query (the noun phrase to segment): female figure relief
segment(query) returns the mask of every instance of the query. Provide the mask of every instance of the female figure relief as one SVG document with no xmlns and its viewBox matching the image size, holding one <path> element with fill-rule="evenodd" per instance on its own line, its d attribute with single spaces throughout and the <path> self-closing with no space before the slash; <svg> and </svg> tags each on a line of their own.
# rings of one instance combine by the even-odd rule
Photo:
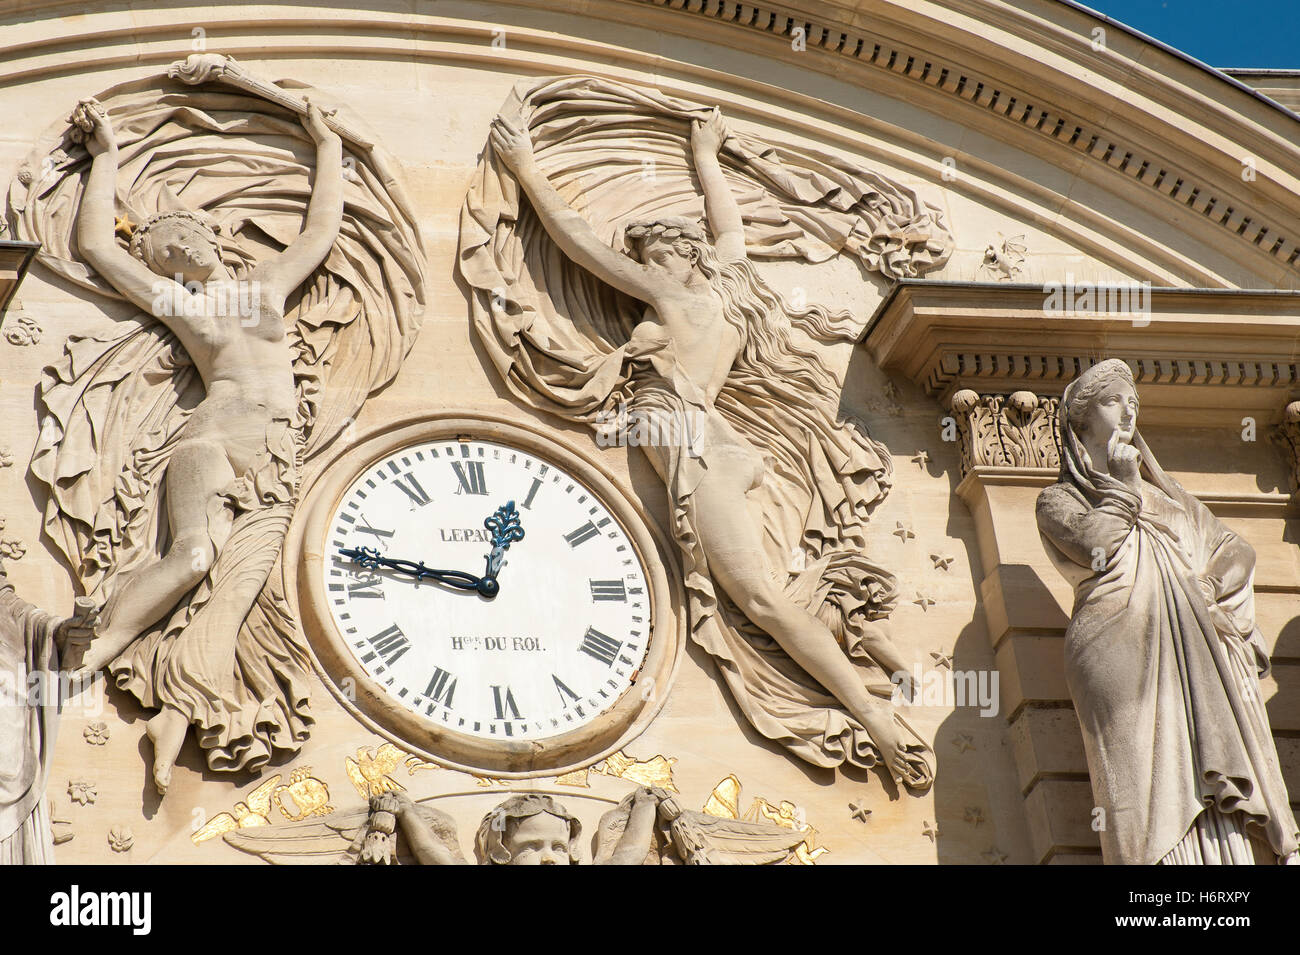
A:
<svg viewBox="0 0 1300 955">
<path fill-rule="evenodd" d="M 1061 481 L 1040 493 L 1037 520 L 1051 558 L 1075 587 L 1075 606 L 1065 639 L 1066 676 L 1080 721 L 1096 805 L 1105 813 L 1100 832 L 1104 860 L 1111 864 L 1251 864 L 1295 861 L 1298 835 L 1258 683 L 1269 667 L 1266 648 L 1253 616 L 1254 551 L 1160 468 L 1136 428 L 1138 401 L 1131 371 L 1123 361 L 1105 360 L 1087 371 L 1067 388 L 1060 405 Z"/>
<path fill-rule="evenodd" d="M 629 339 L 602 367 L 624 376 L 633 416 L 651 425 L 646 433 L 686 437 L 642 447 L 670 492 L 679 542 L 687 556 L 688 586 L 702 594 L 693 624 L 701 634 L 703 619 L 720 612 L 709 577 L 750 624 L 759 629 L 820 688 L 814 706 L 836 707 L 865 730 L 882 763 L 894 778 L 915 786 L 929 785 L 923 744 L 910 733 L 888 704 L 870 695 L 858 670 L 823 619 L 789 593 L 784 573 L 766 555 L 762 530 L 765 518 L 748 495 L 770 478 L 762 455 L 718 408 L 738 373 L 789 388 L 794 401 L 834 418 L 823 403 L 839 389 L 818 356 L 791 341 L 791 315 L 831 324 L 830 317 L 816 308 L 794 313 L 762 280 L 747 259 L 741 213 L 720 168 L 718 154 L 727 133 L 716 110 L 707 120 L 694 119 L 690 131 L 690 156 L 704 199 L 712 245 L 696 222 L 676 216 L 632 223 L 624 231 L 628 255 L 609 247 L 559 194 L 535 161 L 531 136 L 520 120 L 502 115 L 492 124 L 491 143 L 495 156 L 512 172 L 543 229 L 567 259 L 643 306 Z M 806 757 L 828 766 L 839 759 L 828 755 L 827 732 L 810 747 L 792 737 L 819 732 L 800 723 L 803 701 L 752 704 L 753 667 L 771 665 L 772 653 L 718 642 L 709 651 L 729 661 L 724 673 L 735 690 L 750 674 L 749 688 L 737 694 L 751 719 L 765 733 L 804 750 Z M 862 648 L 888 673 L 907 670 L 902 656 L 880 627 L 864 622 L 860 627 Z M 869 442 L 851 443 L 840 426 L 825 425 L 829 441 L 845 441 L 845 458 L 861 455 L 873 463 L 871 482 L 886 475 Z M 602 371 L 593 371 L 587 391 L 610 387 Z M 843 493 L 828 479 L 827 494 Z M 732 413 L 749 414 L 741 401 Z"/>
<path fill-rule="evenodd" d="M 300 238 L 238 280 L 222 261 L 217 237 L 201 216 L 185 211 L 155 213 L 134 229 L 128 252 L 115 239 L 115 193 L 118 175 L 118 144 L 109 118 L 93 100 L 79 107 L 93 161 L 80 210 L 78 243 L 87 261 L 124 297 L 166 325 L 179 339 L 200 375 L 206 395 L 186 421 L 169 458 L 163 480 L 170 542 L 161 561 L 144 563 L 122 574 L 104 608 L 98 633 L 83 663 L 91 671 L 110 664 L 121 685 L 132 679 L 123 651 L 207 577 L 238 516 L 256 525 L 260 511 L 286 521 L 296 492 L 302 430 L 291 349 L 285 326 L 285 299 L 319 267 L 338 237 L 343 210 L 341 141 L 312 106 L 303 124 L 316 143 L 315 178 L 305 225 Z M 267 558 L 244 562 L 229 598 L 218 609 L 218 626 L 180 632 L 154 677 L 153 695 L 163 704 L 146 728 L 154 747 L 153 778 L 159 793 L 165 793 L 187 728 L 193 721 L 200 731 L 226 732 L 231 716 L 222 706 L 233 697 L 223 690 L 235 677 L 235 638 L 264 583 L 279 548 L 275 528 L 268 528 Z"/>
</svg>

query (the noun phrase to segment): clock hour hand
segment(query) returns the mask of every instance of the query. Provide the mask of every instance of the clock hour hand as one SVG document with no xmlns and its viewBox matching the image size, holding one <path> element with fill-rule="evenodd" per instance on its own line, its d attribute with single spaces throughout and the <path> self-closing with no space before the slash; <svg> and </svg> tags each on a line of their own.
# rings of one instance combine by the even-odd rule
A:
<svg viewBox="0 0 1300 955">
<path fill-rule="evenodd" d="M 374 548 L 359 547 L 354 549 L 340 548 L 339 554 L 350 559 L 363 567 L 372 568 L 386 568 L 413 577 L 417 580 L 431 579 L 457 589 L 480 592 L 487 596 L 493 596 L 496 590 L 491 594 L 486 593 L 483 588 L 484 579 L 462 571 L 444 570 L 426 567 L 424 563 L 384 557 Z"/>
</svg>

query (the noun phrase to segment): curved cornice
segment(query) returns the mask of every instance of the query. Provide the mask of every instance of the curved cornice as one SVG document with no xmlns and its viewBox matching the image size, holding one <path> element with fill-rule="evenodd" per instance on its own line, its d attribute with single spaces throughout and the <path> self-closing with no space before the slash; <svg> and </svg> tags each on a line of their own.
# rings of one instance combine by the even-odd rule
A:
<svg viewBox="0 0 1300 955">
<path fill-rule="evenodd" d="M 514 0 L 510 3 L 458 5 L 409 0 L 259 4 L 257 19 L 238 18 L 238 5 L 168 2 L 87 12 L 85 3 L 0 1 L 0 86 L 68 75 L 76 71 L 169 62 L 186 23 L 213 23 L 236 55 L 311 55 L 383 55 L 410 59 L 465 58 L 518 71 L 557 72 L 565 51 L 595 62 L 665 74 L 665 89 L 682 85 L 666 75 L 677 70 L 707 85 L 710 65 L 700 46 L 725 46 L 772 60 L 773 76 L 734 77 L 733 85 L 759 103 L 762 89 L 773 91 L 773 107 L 796 129 L 801 100 L 839 124 L 858 122 L 858 141 L 827 137 L 834 146 L 881 156 L 935 181 L 943 146 L 905 128 L 905 120 L 872 117 L 792 91 L 774 95 L 781 69 L 808 70 L 894 99 L 1034 155 L 1116 198 L 1117 211 L 1094 210 L 1074 197 L 975 155 L 966 158 L 991 182 L 967 187 L 990 203 L 1002 180 L 1039 203 L 1041 224 L 1056 205 L 1079 248 L 1115 263 L 1118 248 L 1133 250 L 1135 272 L 1162 284 L 1240 284 L 1219 269 L 1126 223 L 1123 209 L 1141 207 L 1242 268 L 1253 284 L 1293 287 L 1300 282 L 1300 119 L 1229 78 L 1062 0 L 806 0 L 742 3 L 731 0 Z M 495 20 L 532 43 L 528 51 L 454 48 L 452 42 L 483 34 Z M 604 40 L 545 31 L 545 17 L 550 11 L 605 24 Z M 607 27 L 622 23 L 663 37 L 657 48 L 618 47 Z M 1093 51 L 1093 30 L 1107 28 L 1105 49 Z M 1243 178 L 1243 157 L 1253 160 L 1253 182 Z M 810 120 L 802 127 L 816 137 L 818 126 Z M 60 17 L 55 36 L 47 24 Z"/>
<path fill-rule="evenodd" d="M 733 0 L 621 0 L 671 9 L 702 19 L 717 20 L 788 45 L 800 30 L 809 51 L 862 64 L 869 70 L 909 80 L 916 94 L 930 100 L 934 92 L 948 98 L 948 116 L 981 111 L 1035 134 L 1041 140 L 1105 166 L 1220 227 L 1223 240 L 1249 244 L 1294 274 L 1300 271 L 1300 118 L 1219 72 L 1075 4 L 1051 0 L 901 0 L 832 0 L 738 3 Z M 1101 50 L 1094 50 L 1095 29 L 1107 30 Z M 1254 161 L 1252 181 L 1243 178 L 1246 157 Z"/>
</svg>

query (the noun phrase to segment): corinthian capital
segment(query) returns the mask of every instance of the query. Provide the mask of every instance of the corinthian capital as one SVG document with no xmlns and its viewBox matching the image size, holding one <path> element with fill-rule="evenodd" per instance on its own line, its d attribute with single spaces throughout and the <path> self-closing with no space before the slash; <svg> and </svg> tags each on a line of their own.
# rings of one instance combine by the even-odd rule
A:
<svg viewBox="0 0 1300 955">
<path fill-rule="evenodd" d="M 951 396 L 950 409 L 961 451 L 961 470 L 963 477 L 976 466 L 1049 468 L 1059 468 L 1060 458 L 1057 413 L 1060 398 L 1053 396 L 1042 396 L 1023 390 L 1006 395 L 998 394 L 982 395 L 971 389 L 960 389 Z"/>
</svg>

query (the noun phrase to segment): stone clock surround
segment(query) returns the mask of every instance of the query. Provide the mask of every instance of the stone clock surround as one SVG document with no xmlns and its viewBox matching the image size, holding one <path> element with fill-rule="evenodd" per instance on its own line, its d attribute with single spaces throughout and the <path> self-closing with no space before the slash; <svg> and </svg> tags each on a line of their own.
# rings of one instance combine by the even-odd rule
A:
<svg viewBox="0 0 1300 955">
<path fill-rule="evenodd" d="M 686 622 L 674 553 L 639 503 L 620 489 L 614 478 L 583 449 L 530 423 L 480 411 L 452 410 L 401 420 L 362 435 L 323 462 L 318 481 L 303 492 L 299 516 L 291 528 L 284 559 L 288 592 L 296 595 L 317 672 L 337 701 L 363 724 L 408 750 L 452 767 L 502 778 L 555 776 L 596 763 L 632 742 L 652 721 L 668 698 L 681 658 Z M 653 625 L 648 650 L 636 683 L 612 706 L 586 726 L 545 740 L 520 741 L 480 739 L 438 728 L 401 705 L 351 662 L 353 655 L 331 616 L 321 570 L 328 557 L 327 535 L 341 498 L 359 473 L 403 447 L 436 439 L 454 439 L 461 435 L 522 447 L 565 468 L 598 496 L 625 528 L 646 571 Z M 346 692 L 344 679 L 355 680 L 355 694 Z"/>
</svg>

